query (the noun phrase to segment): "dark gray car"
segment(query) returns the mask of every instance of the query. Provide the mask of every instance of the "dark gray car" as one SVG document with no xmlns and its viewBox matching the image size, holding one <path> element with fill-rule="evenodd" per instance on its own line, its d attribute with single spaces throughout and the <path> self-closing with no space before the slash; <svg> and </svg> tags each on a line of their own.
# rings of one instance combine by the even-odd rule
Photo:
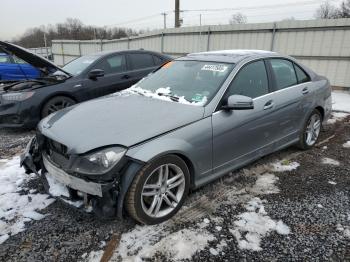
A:
<svg viewBox="0 0 350 262">
<path fill-rule="evenodd" d="M 43 176 L 62 184 L 69 189 L 69 198 L 84 199 L 86 205 L 92 205 L 94 212 L 104 216 L 122 216 L 123 207 L 137 221 L 147 224 L 159 223 L 171 217 L 178 211 L 190 189 L 194 189 L 266 155 L 296 143 L 300 148 L 307 149 L 315 145 L 323 122 L 329 117 L 331 110 L 331 88 L 328 80 L 302 65 L 292 58 L 265 51 L 238 50 L 234 51 L 221 51 L 190 54 L 167 64 L 132 87 L 123 92 L 68 108 L 53 114 L 41 121 L 38 127 L 39 133 L 29 144 L 26 151 L 22 156 L 22 163 L 28 172 L 38 172 L 41 168 Z"/>
</svg>

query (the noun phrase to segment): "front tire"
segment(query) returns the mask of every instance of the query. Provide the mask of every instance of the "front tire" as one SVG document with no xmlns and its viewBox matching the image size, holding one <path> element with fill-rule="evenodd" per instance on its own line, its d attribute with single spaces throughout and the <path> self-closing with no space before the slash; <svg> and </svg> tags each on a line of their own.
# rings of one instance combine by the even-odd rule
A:
<svg viewBox="0 0 350 262">
<path fill-rule="evenodd" d="M 57 96 L 52 98 L 47 102 L 46 102 L 43 108 L 41 113 L 41 117 L 43 118 L 55 112 L 65 108 L 73 105 L 77 103 L 72 99 L 66 96 Z"/>
<path fill-rule="evenodd" d="M 321 130 L 322 122 L 322 117 L 320 113 L 316 108 L 310 115 L 304 125 L 302 131 L 300 135 L 299 148 L 306 150 L 312 148 L 317 142 Z"/>
<path fill-rule="evenodd" d="M 190 179 L 190 174 L 188 168 L 182 159 L 174 155 L 169 155 L 156 159 L 144 167 L 135 177 L 128 191 L 126 198 L 126 208 L 130 216 L 140 223 L 149 225 L 161 223 L 167 220 L 176 214 L 181 207 L 189 191 Z"/>
</svg>

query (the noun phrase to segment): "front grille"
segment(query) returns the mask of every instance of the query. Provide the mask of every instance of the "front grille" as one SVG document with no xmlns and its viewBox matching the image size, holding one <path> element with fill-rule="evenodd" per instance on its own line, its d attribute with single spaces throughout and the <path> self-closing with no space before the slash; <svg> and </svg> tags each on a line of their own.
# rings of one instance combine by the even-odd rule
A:
<svg viewBox="0 0 350 262">
<path fill-rule="evenodd" d="M 47 139 L 47 141 L 48 149 L 53 151 L 59 154 L 68 158 L 67 151 L 67 146 L 64 145 L 53 140 L 49 139 Z"/>
<path fill-rule="evenodd" d="M 45 149 L 46 153 L 52 162 L 53 162 L 62 168 L 67 166 L 69 161 L 69 156 L 67 153 L 67 146 L 48 138 L 46 138 Z"/>
</svg>

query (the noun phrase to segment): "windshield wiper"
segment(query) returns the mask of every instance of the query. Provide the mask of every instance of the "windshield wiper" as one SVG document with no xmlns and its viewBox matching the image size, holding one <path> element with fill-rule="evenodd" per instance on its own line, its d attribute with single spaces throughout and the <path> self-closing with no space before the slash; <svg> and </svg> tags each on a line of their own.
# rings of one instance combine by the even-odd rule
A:
<svg viewBox="0 0 350 262">
<path fill-rule="evenodd" d="M 158 92 L 157 95 L 162 96 L 169 97 L 172 101 L 176 102 L 180 102 L 179 101 L 180 98 L 178 96 L 169 94 L 168 93 L 164 93 Z"/>
</svg>

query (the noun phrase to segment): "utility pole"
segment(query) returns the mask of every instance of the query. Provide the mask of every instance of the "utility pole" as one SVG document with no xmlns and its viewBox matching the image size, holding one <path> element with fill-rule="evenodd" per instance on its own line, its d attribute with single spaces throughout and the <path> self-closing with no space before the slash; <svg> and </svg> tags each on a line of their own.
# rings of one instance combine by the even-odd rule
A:
<svg viewBox="0 0 350 262">
<path fill-rule="evenodd" d="M 167 13 L 163 12 L 165 13 L 161 13 L 162 16 L 163 14 L 164 22 L 164 29 L 166 29 L 166 19 Z"/>
<path fill-rule="evenodd" d="M 180 27 L 180 0 L 175 0 L 175 25 L 176 29 L 178 27 Z"/>
<path fill-rule="evenodd" d="M 201 27 L 202 24 L 202 14 L 200 14 L 199 17 L 199 23 Z"/>
</svg>

